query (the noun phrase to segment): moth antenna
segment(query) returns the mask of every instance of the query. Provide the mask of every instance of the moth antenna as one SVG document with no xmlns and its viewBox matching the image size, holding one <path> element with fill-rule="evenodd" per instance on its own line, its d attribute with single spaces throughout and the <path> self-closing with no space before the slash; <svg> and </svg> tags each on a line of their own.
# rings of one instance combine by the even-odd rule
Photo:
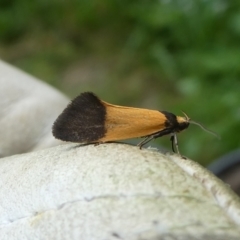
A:
<svg viewBox="0 0 240 240">
<path fill-rule="evenodd" d="M 204 130 L 205 131 L 215 136 L 216 138 L 221 139 L 221 137 L 216 133 L 215 132 L 208 129 L 201 124 L 190 119 L 187 114 L 183 111 L 182 112 L 184 115 L 187 122 L 188 120 L 188 122 L 198 126 Z"/>
<path fill-rule="evenodd" d="M 190 119 L 187 114 L 183 111 L 182 112 L 184 115 L 186 119 L 187 122 L 188 120 L 188 123 Z"/>
<path fill-rule="evenodd" d="M 201 124 L 197 122 L 190 120 L 189 119 L 189 123 L 196 125 L 203 129 L 205 131 L 215 136 L 216 138 L 221 139 L 221 137 L 216 133 L 208 129 Z"/>
</svg>

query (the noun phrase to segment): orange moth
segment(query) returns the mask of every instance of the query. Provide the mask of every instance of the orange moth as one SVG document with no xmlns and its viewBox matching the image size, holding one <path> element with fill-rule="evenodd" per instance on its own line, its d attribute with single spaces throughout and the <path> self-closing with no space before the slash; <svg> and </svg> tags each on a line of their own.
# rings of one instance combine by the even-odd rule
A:
<svg viewBox="0 0 240 240">
<path fill-rule="evenodd" d="M 215 135 L 216 134 L 206 129 L 198 123 L 191 121 L 189 117 L 184 113 L 185 117 L 178 116 L 166 111 L 162 111 L 113 105 L 99 99 L 97 96 L 90 92 L 85 92 L 76 97 L 59 116 L 54 123 L 52 131 L 54 136 L 58 139 L 65 141 L 84 143 L 102 143 L 127 139 L 142 137 L 145 139 L 138 144 L 140 148 L 153 139 L 170 134 L 171 138 L 173 151 L 175 146 L 177 153 L 179 153 L 177 139 L 177 134 L 188 127 L 190 123 L 198 125 L 205 130 Z"/>
</svg>

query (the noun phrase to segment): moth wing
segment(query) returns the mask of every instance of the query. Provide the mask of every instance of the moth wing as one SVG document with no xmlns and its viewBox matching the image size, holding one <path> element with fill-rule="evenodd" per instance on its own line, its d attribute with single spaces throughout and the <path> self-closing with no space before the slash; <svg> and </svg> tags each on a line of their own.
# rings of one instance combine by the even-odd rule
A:
<svg viewBox="0 0 240 240">
<path fill-rule="evenodd" d="M 139 108 L 126 107 L 115 105 L 113 105 L 103 101 L 100 102 L 105 106 L 106 110 L 105 126 L 106 132 L 105 136 L 98 140 L 101 142 L 120 140 L 134 138 L 147 136 L 163 130 L 165 127 L 166 118 L 164 114 L 159 111 L 155 110 L 151 110 Z"/>
<path fill-rule="evenodd" d="M 105 120 L 106 110 L 101 101 L 93 93 L 89 92 L 85 92 L 73 99 L 65 109 L 59 116 L 56 120 L 53 125 L 52 132 L 54 136 L 58 139 L 65 141 L 76 142 L 82 143 L 83 142 L 92 142 L 97 140 L 104 136 L 105 132 L 105 128 L 104 126 Z"/>
</svg>

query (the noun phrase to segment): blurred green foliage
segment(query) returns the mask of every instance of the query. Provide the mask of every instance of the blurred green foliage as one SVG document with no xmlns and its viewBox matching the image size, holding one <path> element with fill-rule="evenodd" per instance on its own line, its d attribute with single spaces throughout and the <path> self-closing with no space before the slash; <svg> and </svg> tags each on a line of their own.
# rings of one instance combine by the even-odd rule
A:
<svg viewBox="0 0 240 240">
<path fill-rule="evenodd" d="M 212 1 L 202 0 L 189 1 L 183 0 L 154 0 L 150 1 L 142 0 L 134 1 L 118 0 L 114 1 L 106 0 L 97 1 L 77 0 L 38 0 L 34 1 L 22 0 L 1 0 L 0 5 L 0 51 L 2 59 L 46 81 L 72 97 L 86 90 L 94 91 L 105 100 L 117 104 L 167 110 L 181 116 L 181 108 L 196 121 L 203 123 L 209 128 L 219 133 L 223 139 L 219 142 L 210 135 L 194 127 L 179 135 L 180 150 L 184 154 L 205 164 L 218 157 L 240 146 L 240 40 L 240 2 L 236 0 L 216 0 Z M 170 147 L 169 139 L 159 139 L 155 142 Z"/>
</svg>

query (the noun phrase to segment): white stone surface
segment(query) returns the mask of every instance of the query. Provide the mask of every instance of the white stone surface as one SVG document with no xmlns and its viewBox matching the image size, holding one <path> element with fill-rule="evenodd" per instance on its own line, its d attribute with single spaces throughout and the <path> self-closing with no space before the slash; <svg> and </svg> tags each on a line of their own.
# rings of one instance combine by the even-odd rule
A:
<svg viewBox="0 0 240 240">
<path fill-rule="evenodd" d="M 27 152 L 52 146 L 58 145 L 60 142 L 53 138 L 51 132 L 51 128 L 54 121 L 63 109 L 65 108 L 69 101 L 65 96 L 50 86 L 23 72 L 1 61 L 0 62 L 0 97 L 1 95 L 0 105 L 0 158 L 2 157 L 20 153 Z"/>
<path fill-rule="evenodd" d="M 176 155 L 164 155 L 153 149 L 144 149 L 140 151 L 138 147 L 111 143 L 96 146 L 92 145 L 82 146 L 78 144 L 66 144 L 30 153 L 2 158 L 0 162 L 0 240 L 17 240 L 21 239 L 40 240 L 114 240 L 118 239 L 137 240 L 169 240 L 173 239 L 180 240 L 196 239 L 213 240 L 239 239 L 240 233 L 240 205 L 239 200 L 231 190 L 206 170 L 193 161 L 182 159 Z"/>
</svg>

